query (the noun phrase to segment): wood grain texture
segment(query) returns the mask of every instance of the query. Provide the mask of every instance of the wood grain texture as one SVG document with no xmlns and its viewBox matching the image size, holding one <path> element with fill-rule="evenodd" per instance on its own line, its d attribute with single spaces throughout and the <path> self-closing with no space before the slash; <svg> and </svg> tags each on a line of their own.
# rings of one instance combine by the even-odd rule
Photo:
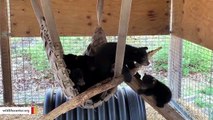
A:
<svg viewBox="0 0 213 120">
<path fill-rule="evenodd" d="M 96 6 L 96 0 L 90 0 L 89 2 L 86 0 L 51 0 L 51 4 L 53 9 L 53 13 L 56 21 L 57 29 L 60 35 L 71 36 L 79 35 L 83 36 L 87 35 L 91 36 L 94 30 L 97 25 Z M 169 20 L 170 0 L 133 0 L 132 7 L 131 15 L 128 33 L 130 35 L 146 35 L 165 34 L 169 34 Z M 11 12 L 11 18 L 12 36 L 39 36 L 39 27 L 34 14 L 29 0 L 10 0 Z M 104 8 L 102 24 L 105 31 L 107 35 L 117 35 L 121 1 L 119 0 L 107 0 L 104 4 Z"/>
<path fill-rule="evenodd" d="M 0 34 L 0 44 L 1 62 L 1 67 L 0 69 L 2 69 L 2 75 L 3 93 L 4 105 L 12 105 L 13 103 L 12 87 L 11 74 L 11 68 L 10 51 L 9 33 L 8 21 L 7 6 L 7 0 L 0 0 Z"/>
<path fill-rule="evenodd" d="M 206 47 L 213 50 L 213 5 L 213 1 L 211 0 L 174 0 L 173 19 L 173 34 L 184 39 L 188 40 Z"/>
</svg>

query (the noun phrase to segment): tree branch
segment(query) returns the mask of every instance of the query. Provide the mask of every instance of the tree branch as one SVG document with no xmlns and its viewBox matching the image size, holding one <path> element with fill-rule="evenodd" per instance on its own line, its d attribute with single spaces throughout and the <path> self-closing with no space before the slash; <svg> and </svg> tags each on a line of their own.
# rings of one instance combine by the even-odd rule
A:
<svg viewBox="0 0 213 120">
<path fill-rule="evenodd" d="M 41 117 L 42 120 L 52 120 L 59 116 L 60 115 L 81 105 L 87 101 L 89 99 L 96 95 L 108 90 L 117 86 L 121 83 L 123 82 L 123 75 L 120 76 L 116 78 L 112 79 L 109 78 L 101 82 L 101 84 L 99 83 L 94 86 L 90 88 L 84 92 L 75 97 L 59 106 L 50 112 L 48 114 Z M 130 71 L 133 76 L 140 68 L 141 67 L 139 67 L 137 68 L 135 68 Z M 134 77 L 133 78 L 134 80 Z"/>
<path fill-rule="evenodd" d="M 98 94 L 108 90 L 115 87 L 120 84 L 123 80 L 123 76 L 119 76 L 119 77 L 112 80 L 104 80 L 106 81 L 110 81 L 106 83 L 100 84 L 101 83 L 97 83 L 101 85 L 99 85 L 95 86 L 89 89 L 75 97 L 59 106 L 59 107 L 56 108 L 46 115 L 45 115 L 40 119 L 45 120 L 52 120 L 62 114 L 79 106 L 85 102 L 92 97 Z"/>
<path fill-rule="evenodd" d="M 70 100 L 64 103 L 58 107 L 53 110 L 49 113 L 40 118 L 43 120 L 52 120 L 60 115 L 81 105 L 89 99 L 94 96 L 110 89 L 115 87 L 121 83 L 122 81 L 123 83 L 123 77 L 122 75 L 118 77 L 113 79 L 114 80 L 107 79 L 100 83 L 102 83 L 103 84 L 98 83 L 98 84 L 82 93 Z M 169 105 L 168 104 L 163 107 L 165 108 L 158 108 L 155 104 L 155 100 L 151 97 L 142 95 L 142 98 L 167 119 L 172 120 L 184 120 L 184 118 L 173 108 Z M 139 81 L 141 80 L 139 79 L 135 79 L 137 78 L 133 77 L 132 81 L 127 83 L 133 90 L 137 92 L 141 87 Z M 155 50 L 148 52 L 149 58 L 162 48 L 160 47 Z M 133 76 L 140 68 L 141 67 L 139 67 L 134 69 L 133 69 L 130 71 Z M 106 81 L 110 81 L 108 82 L 106 84 Z"/>
</svg>

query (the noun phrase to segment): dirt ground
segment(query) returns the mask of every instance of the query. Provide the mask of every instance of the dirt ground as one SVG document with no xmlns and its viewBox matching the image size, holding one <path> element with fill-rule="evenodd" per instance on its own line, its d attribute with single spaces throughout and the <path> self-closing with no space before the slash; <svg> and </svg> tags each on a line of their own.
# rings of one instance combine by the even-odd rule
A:
<svg viewBox="0 0 213 120">
<path fill-rule="evenodd" d="M 146 110 L 147 120 L 167 120 L 165 118 L 154 109 L 148 104 L 146 102 L 145 107 L 146 105 Z"/>
</svg>

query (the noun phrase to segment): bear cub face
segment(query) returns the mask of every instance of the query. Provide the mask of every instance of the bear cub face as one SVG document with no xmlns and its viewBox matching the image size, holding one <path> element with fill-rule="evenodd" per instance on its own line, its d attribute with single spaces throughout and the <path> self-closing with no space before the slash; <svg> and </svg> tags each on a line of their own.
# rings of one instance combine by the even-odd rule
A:
<svg viewBox="0 0 213 120">
<path fill-rule="evenodd" d="M 85 79 L 88 77 L 89 79 L 90 74 L 96 69 L 93 63 L 94 59 L 93 57 L 85 55 L 81 56 L 73 55 L 74 54 L 63 55 L 64 61 L 67 67 L 66 68 L 70 70 L 70 72 L 69 76 L 73 81 L 75 83 L 75 87 L 80 91 L 80 86 L 84 86 L 86 83 Z"/>
<path fill-rule="evenodd" d="M 148 47 L 142 47 L 135 49 L 132 53 L 132 54 L 127 55 L 130 56 L 131 59 L 135 61 L 133 62 L 135 62 L 142 65 L 147 66 L 150 64 L 148 60 L 148 55 L 146 51 L 148 50 Z"/>
<path fill-rule="evenodd" d="M 138 48 L 130 45 L 126 45 L 125 48 L 125 52 L 123 66 L 122 74 L 124 75 L 124 79 L 126 82 L 130 82 L 132 78 L 132 77 L 129 70 L 133 69 L 133 68 L 137 67 L 138 64 L 146 66 L 149 65 L 147 49 L 149 48 L 145 47 L 140 47 Z M 113 42 L 108 42 L 99 47 L 96 54 L 94 55 L 96 60 L 96 66 L 98 70 L 99 71 L 97 71 L 99 75 L 104 76 L 103 78 L 109 77 L 109 73 L 112 72 L 113 67 L 112 67 L 115 62 L 116 52 L 117 43 Z"/>
<path fill-rule="evenodd" d="M 138 94 L 145 94 L 147 96 L 153 96 L 156 102 L 156 106 L 161 108 L 171 100 L 172 96 L 172 94 L 169 88 L 165 85 L 153 77 L 153 76 L 145 74 L 143 77 L 141 83 L 140 81 L 141 89 L 138 90 Z"/>
</svg>

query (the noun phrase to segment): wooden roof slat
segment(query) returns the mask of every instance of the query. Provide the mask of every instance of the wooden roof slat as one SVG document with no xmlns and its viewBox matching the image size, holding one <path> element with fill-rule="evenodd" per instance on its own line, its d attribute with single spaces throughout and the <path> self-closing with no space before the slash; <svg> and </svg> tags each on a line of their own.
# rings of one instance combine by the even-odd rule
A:
<svg viewBox="0 0 213 120">
<path fill-rule="evenodd" d="M 62 36 L 91 36 L 94 30 L 97 25 L 96 8 L 96 0 L 90 0 L 89 2 L 86 0 L 51 0 L 53 11 L 55 18 L 58 32 Z M 148 35 L 165 34 L 169 34 L 169 13 L 170 5 L 169 0 L 134 0 L 132 4 L 132 9 L 128 33 L 130 35 Z M 29 0 L 10 0 L 11 14 L 11 20 L 12 36 L 39 36 L 39 26 L 37 22 L 31 6 Z M 105 2 L 103 17 L 103 27 L 107 35 L 117 35 L 118 31 L 118 25 L 120 12 L 120 8 L 121 0 L 109 0 Z"/>
<path fill-rule="evenodd" d="M 183 0 L 185 1 L 179 0 L 174 0 L 173 9 L 173 34 L 177 36 L 190 41 L 201 45 L 213 50 L 213 11 L 213 1 L 211 0 Z"/>
</svg>

